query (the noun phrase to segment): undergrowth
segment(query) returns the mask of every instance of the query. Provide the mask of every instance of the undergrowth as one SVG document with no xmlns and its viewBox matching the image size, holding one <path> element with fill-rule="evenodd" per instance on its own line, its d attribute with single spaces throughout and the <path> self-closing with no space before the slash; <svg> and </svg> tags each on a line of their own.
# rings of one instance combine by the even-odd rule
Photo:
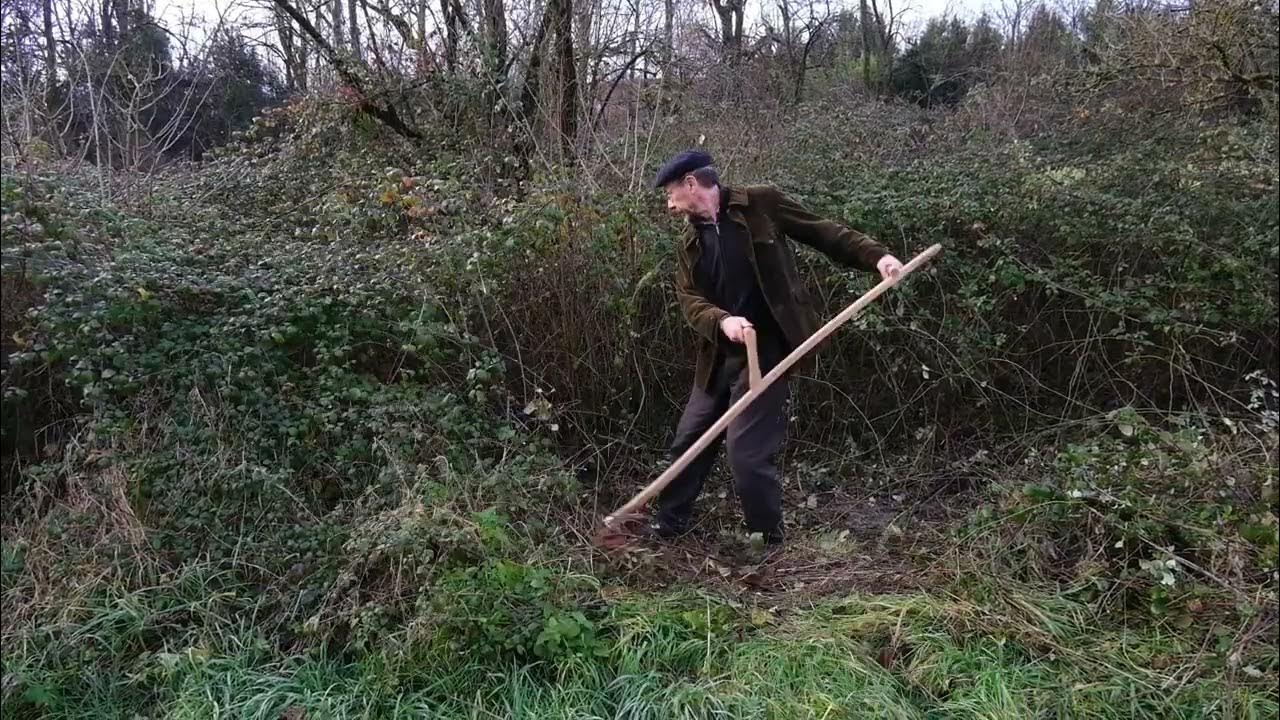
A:
<svg viewBox="0 0 1280 720">
<path fill-rule="evenodd" d="M 21 289 L 22 305 L 4 306 L 3 717 L 208 717 L 1277 718 L 1277 621 L 1275 184 L 1274 139 L 1253 126 L 1171 137 L 1168 151 L 1147 144 L 1093 154 L 1091 129 L 1011 143 L 953 119 L 894 131 L 886 120 L 801 115 L 786 152 L 842 159 L 845 174 L 764 165 L 815 207 L 873 230 L 902 255 L 943 239 L 947 257 L 860 318 L 831 348 L 793 406 L 801 451 L 853 483 L 907 469 L 953 485 L 960 507 L 929 521 L 948 545 L 932 559 L 945 583 L 911 595 L 871 588 L 819 599 L 723 586 L 705 595 L 648 583 L 642 560 L 608 560 L 588 551 L 582 533 L 653 464 L 689 381 L 685 333 L 667 288 L 672 232 L 644 198 L 607 188 L 590 194 L 560 176 L 523 184 L 500 178 L 511 159 L 446 143 L 424 155 L 333 116 L 334 108 L 303 103 L 269 113 L 212 164 L 157 176 L 147 197 L 106 197 L 84 167 L 7 166 L 2 186 L 5 294 Z M 872 281 L 809 259 L 825 309 L 838 307 Z"/>
</svg>

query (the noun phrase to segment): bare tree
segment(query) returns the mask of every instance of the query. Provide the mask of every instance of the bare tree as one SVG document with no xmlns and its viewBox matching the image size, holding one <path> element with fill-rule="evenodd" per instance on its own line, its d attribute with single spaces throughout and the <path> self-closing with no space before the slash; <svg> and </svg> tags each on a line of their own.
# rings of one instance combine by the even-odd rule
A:
<svg viewBox="0 0 1280 720">
<path fill-rule="evenodd" d="M 426 24 L 428 13 L 428 0 L 416 0 L 416 8 L 415 17 L 417 33 L 418 51 L 416 61 L 417 70 L 420 74 L 425 71 L 428 48 L 426 40 L 427 36 Z"/>
<path fill-rule="evenodd" d="M 669 78 L 674 62 L 674 0 L 664 0 L 664 25 L 662 68 L 663 78 Z"/>
<path fill-rule="evenodd" d="M 292 18 L 277 5 L 273 10 L 274 27 L 280 46 L 280 52 L 284 69 L 286 86 L 292 91 L 305 92 L 308 87 L 308 60 L 305 42 L 298 35 Z"/>
<path fill-rule="evenodd" d="M 822 37 L 826 27 L 834 17 L 829 5 L 825 4 L 823 10 L 818 9 L 816 0 L 809 0 L 803 4 L 798 0 L 778 0 L 777 5 L 781 22 L 781 29 L 774 29 L 766 22 L 769 34 L 781 45 L 792 76 L 792 91 L 793 101 L 798 103 L 803 99 L 805 82 L 808 71 L 810 58 L 815 43 Z"/>
<path fill-rule="evenodd" d="M 875 56 L 878 78 L 872 79 L 864 62 L 864 81 L 879 87 L 884 87 L 892 73 L 897 44 L 902 31 L 902 17 L 910 10 L 910 6 L 905 3 L 895 8 L 893 0 L 863 0 L 868 15 L 864 18 L 864 56 Z"/>
<path fill-rule="evenodd" d="M 743 36 L 743 23 L 746 0 L 711 0 L 720 22 L 721 36 L 721 48 L 723 57 L 731 61 L 735 60 L 741 55 Z"/>
<path fill-rule="evenodd" d="M 864 87 L 868 90 L 872 88 L 871 65 L 872 56 L 871 19 L 867 0 L 860 0 L 859 6 L 860 10 L 859 23 L 862 40 L 862 67 Z"/>
<path fill-rule="evenodd" d="M 346 85 L 356 94 L 358 105 L 361 111 L 378 120 L 397 133 L 409 139 L 421 139 L 421 133 L 406 123 L 395 106 L 391 102 L 374 100 L 356 66 L 347 58 L 341 55 L 324 37 L 305 15 L 288 0 L 273 0 L 278 7 L 291 17 L 301 30 L 316 46 Z"/>
<path fill-rule="evenodd" d="M 345 45 L 344 20 L 346 12 L 344 0 L 331 0 L 331 4 L 332 20 L 331 21 L 333 44 L 334 49 L 339 50 L 343 49 Z"/>
<path fill-rule="evenodd" d="M 493 88 L 505 87 L 505 74 L 508 63 L 508 34 L 506 10 L 504 0 L 482 0 L 482 17 L 484 32 L 484 46 L 483 50 L 485 59 L 484 67 Z"/>
<path fill-rule="evenodd" d="M 362 59 L 362 50 L 360 40 L 359 24 L 358 15 L 359 0 L 349 0 L 348 5 L 348 25 L 351 51 L 357 60 Z M 341 0 L 337 1 L 341 4 Z"/>
<path fill-rule="evenodd" d="M 1132 8 L 1111 4 L 1096 9 L 1086 41 L 1091 62 L 1082 71 L 1090 79 L 1090 89 L 1116 92 L 1123 87 L 1138 102 L 1158 103 L 1163 107 L 1195 112 L 1203 108 L 1247 109 L 1266 106 L 1274 113 L 1280 98 L 1280 16 L 1274 3 L 1259 3 L 1252 0 L 1221 0 L 1215 3 L 1174 9 L 1141 5 Z M 1033 44 L 1036 50 L 1050 46 L 1051 33 L 1041 31 Z"/>
<path fill-rule="evenodd" d="M 44 70 L 46 79 L 45 96 L 45 102 L 47 107 L 52 104 L 57 81 L 57 60 L 56 45 L 54 37 L 53 6 L 52 0 L 42 0 L 42 12 L 45 66 Z"/>
<path fill-rule="evenodd" d="M 544 10 L 530 45 L 529 59 L 524 72 L 525 80 L 521 91 L 520 102 L 521 113 L 527 122 L 532 122 L 537 113 L 537 108 L 540 100 L 542 61 L 546 39 L 550 33 L 553 16 L 552 9 L 549 5 Z"/>
<path fill-rule="evenodd" d="M 997 16 L 1003 24 L 1002 30 L 1005 38 L 1015 47 L 1019 44 L 1025 19 L 1033 4 L 1033 0 L 1002 0 L 996 12 Z"/>
<path fill-rule="evenodd" d="M 441 6 L 445 36 L 445 44 L 444 51 L 446 68 L 452 73 L 457 71 L 459 44 L 459 30 L 465 19 L 462 9 L 457 0 L 441 0 Z"/>
<path fill-rule="evenodd" d="M 572 26 L 573 19 L 572 0 L 552 0 L 548 10 L 553 14 L 556 38 L 557 70 L 560 80 L 559 130 L 565 149 L 571 148 L 576 137 L 578 100 L 578 83 L 574 50 Z"/>
</svg>

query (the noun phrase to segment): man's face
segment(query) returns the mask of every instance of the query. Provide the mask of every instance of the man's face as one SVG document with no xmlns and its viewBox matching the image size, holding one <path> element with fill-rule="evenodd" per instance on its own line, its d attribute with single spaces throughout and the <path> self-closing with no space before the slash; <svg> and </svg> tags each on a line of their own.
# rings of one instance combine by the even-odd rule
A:
<svg viewBox="0 0 1280 720">
<path fill-rule="evenodd" d="M 696 181 L 691 175 L 687 175 L 679 180 L 668 183 L 665 187 L 668 211 L 673 214 L 679 214 L 688 217 L 696 217 L 701 215 L 701 200 Z"/>
</svg>

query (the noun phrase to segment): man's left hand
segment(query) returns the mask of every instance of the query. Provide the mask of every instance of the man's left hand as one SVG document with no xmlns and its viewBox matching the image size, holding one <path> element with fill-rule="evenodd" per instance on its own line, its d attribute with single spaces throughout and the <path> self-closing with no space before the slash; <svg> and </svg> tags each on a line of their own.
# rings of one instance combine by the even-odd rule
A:
<svg viewBox="0 0 1280 720">
<path fill-rule="evenodd" d="M 903 265 L 897 258 L 892 255 L 886 254 L 877 262 L 877 269 L 884 280 L 901 274 L 903 270 Z"/>
</svg>

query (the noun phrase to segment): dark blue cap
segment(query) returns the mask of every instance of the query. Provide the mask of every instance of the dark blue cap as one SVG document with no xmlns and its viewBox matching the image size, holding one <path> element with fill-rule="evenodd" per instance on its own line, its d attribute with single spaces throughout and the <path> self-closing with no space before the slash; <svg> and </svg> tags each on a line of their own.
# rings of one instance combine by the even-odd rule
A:
<svg viewBox="0 0 1280 720">
<path fill-rule="evenodd" d="M 677 154 L 670 159 L 660 168 L 655 177 L 652 186 L 656 189 L 682 177 L 687 173 L 712 165 L 712 159 L 710 155 L 704 152 L 696 150 L 686 150 Z"/>
</svg>

